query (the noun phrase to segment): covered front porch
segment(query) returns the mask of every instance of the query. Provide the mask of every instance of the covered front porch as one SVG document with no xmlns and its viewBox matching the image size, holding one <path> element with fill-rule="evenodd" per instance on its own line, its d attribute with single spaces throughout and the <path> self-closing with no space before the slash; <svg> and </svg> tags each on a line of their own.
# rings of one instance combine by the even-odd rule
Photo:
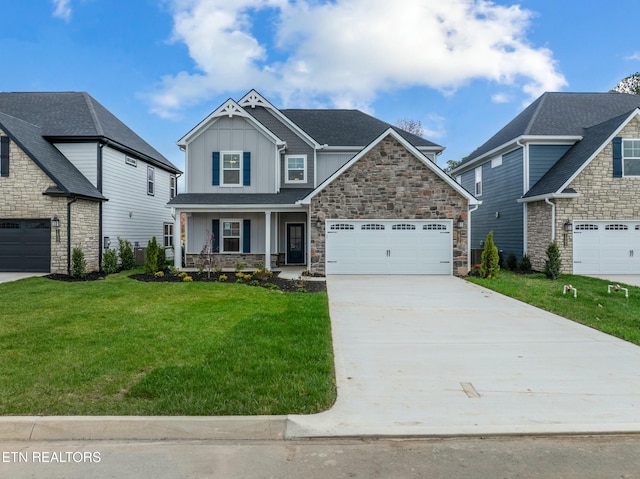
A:
<svg viewBox="0 0 640 479">
<path fill-rule="evenodd" d="M 309 217 L 306 207 L 301 205 L 268 208 L 254 207 L 233 208 L 228 206 L 222 207 L 175 208 L 174 241 L 175 258 L 174 263 L 177 269 L 197 267 L 210 258 L 213 268 L 234 269 L 240 266 L 247 268 L 254 268 L 262 266 L 269 269 L 285 265 L 297 265 L 308 269 L 309 247 Z"/>
</svg>

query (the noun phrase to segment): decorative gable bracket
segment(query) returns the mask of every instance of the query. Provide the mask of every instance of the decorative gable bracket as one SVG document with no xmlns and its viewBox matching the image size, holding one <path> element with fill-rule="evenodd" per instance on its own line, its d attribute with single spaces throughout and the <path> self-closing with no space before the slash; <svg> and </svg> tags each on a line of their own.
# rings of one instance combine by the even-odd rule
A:
<svg viewBox="0 0 640 479">
<path fill-rule="evenodd" d="M 259 94 L 253 90 L 248 94 L 239 102 L 242 107 L 251 107 L 249 108 L 262 107 L 268 108 L 272 105 L 268 102 Z"/>
<path fill-rule="evenodd" d="M 234 116 L 248 117 L 247 113 L 233 100 L 229 100 L 219 108 L 215 113 L 216 116 L 228 116 L 230 119 Z"/>
</svg>

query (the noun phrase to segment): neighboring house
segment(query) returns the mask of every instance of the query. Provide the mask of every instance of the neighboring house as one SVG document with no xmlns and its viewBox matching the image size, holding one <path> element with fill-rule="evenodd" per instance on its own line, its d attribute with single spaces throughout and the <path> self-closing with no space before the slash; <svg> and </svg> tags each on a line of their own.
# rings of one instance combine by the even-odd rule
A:
<svg viewBox="0 0 640 479">
<path fill-rule="evenodd" d="M 526 253 L 531 259 L 534 269 L 543 270 L 546 257 L 546 249 L 551 241 L 556 241 L 561 251 L 564 271 L 579 274 L 599 274 L 640 273 L 640 109 L 640 96 L 619 93 L 545 93 L 453 170 L 452 175 L 482 201 L 482 205 L 472 214 L 471 248 L 481 248 L 488 231 L 494 231 L 494 241 L 505 257 L 511 253 L 519 257 Z"/>
<path fill-rule="evenodd" d="M 181 215 L 185 215 L 186 266 L 193 266 L 202 250 L 209 244 L 213 249 L 215 267 L 234 267 L 238 262 L 248 266 L 301 265 L 315 274 L 466 274 L 468 266 L 468 207 L 476 203 L 474 197 L 442 171 L 434 162 L 442 147 L 356 110 L 279 110 L 253 89 L 239 101 L 228 100 L 179 140 L 178 144 L 185 152 L 185 192 L 168 203 L 175 213 L 175 241 L 176 265 L 182 268 L 179 244 Z"/>
<path fill-rule="evenodd" d="M 142 247 L 155 235 L 161 245 L 171 246 L 174 220 L 165 205 L 176 193 L 176 176 L 181 171 L 137 135 L 87 93 L 64 92 L 60 93 L 0 93 L 0 272 L 17 271 L 67 273 L 70 267 L 71 252 L 74 247 L 83 248 L 88 272 L 99 268 L 103 251 L 109 244 L 116 248 L 118 236 Z"/>
</svg>

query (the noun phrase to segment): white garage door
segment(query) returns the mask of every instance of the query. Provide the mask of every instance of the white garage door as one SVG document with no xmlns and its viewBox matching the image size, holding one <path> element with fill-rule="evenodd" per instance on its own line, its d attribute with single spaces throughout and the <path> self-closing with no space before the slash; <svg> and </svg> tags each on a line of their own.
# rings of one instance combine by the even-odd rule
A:
<svg viewBox="0 0 640 479">
<path fill-rule="evenodd" d="M 378 220 L 327 220 L 326 241 L 326 274 L 452 274 L 452 220 L 432 221 Z"/>
<path fill-rule="evenodd" d="M 575 274 L 640 274 L 640 221 L 623 221 L 612 220 L 608 221 L 575 221 L 573 228 L 573 251 L 574 265 L 573 270 Z"/>
</svg>

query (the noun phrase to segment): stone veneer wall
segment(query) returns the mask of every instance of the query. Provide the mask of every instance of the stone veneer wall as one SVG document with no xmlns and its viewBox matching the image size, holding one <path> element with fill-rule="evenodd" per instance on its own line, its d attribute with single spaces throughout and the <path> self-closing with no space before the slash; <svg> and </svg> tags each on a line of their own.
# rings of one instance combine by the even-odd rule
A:
<svg viewBox="0 0 640 479">
<path fill-rule="evenodd" d="M 55 229 L 51 228 L 51 273 L 67 273 L 67 198 L 42 195 L 48 188 L 56 185 L 13 141 L 10 141 L 10 169 L 8 177 L 0 177 L 0 218 L 25 219 L 50 219 L 57 215 L 60 221 L 59 236 Z M 73 236 L 72 245 L 80 244 L 84 250 L 88 271 L 98 270 L 98 215 L 99 207 L 97 202 L 80 200 L 72 205 L 72 211 L 79 210 L 78 216 L 72 215 Z M 79 226 L 81 221 L 86 223 L 84 227 Z M 0 130 L 0 136 L 5 134 Z"/>
<path fill-rule="evenodd" d="M 213 254 L 213 268 L 234 269 L 237 263 L 245 263 L 245 269 L 253 269 L 260 265 L 264 266 L 265 254 L 233 254 L 226 253 L 222 254 Z M 187 264 L 183 266 L 188 268 L 193 267 L 197 267 L 199 259 L 199 254 L 187 254 Z M 277 264 L 278 256 L 277 254 L 271 254 L 271 267 L 273 268 Z"/>
<path fill-rule="evenodd" d="M 461 217 L 467 222 L 468 201 L 393 138 L 389 135 L 316 196 L 312 199 L 310 208 L 311 222 L 311 272 L 325 274 L 325 219 L 454 219 Z M 457 275 L 464 275 L 468 273 L 467 254 L 467 228 L 453 232 L 460 235 L 453 253 L 453 272 Z M 318 218 L 322 223 L 321 229 L 314 227 Z"/>
<path fill-rule="evenodd" d="M 571 222 L 575 220 L 606 220 L 610 219 L 625 220 L 640 220 L 640 177 L 613 178 L 613 155 L 612 146 L 610 142 L 578 176 L 569 186 L 580 194 L 579 198 L 550 200 L 556 204 L 556 240 L 562 256 L 563 272 L 570 273 L 573 269 L 573 232 L 566 234 L 566 247 L 563 225 L 567 219 Z M 542 201 L 528 205 L 528 251 L 534 268 L 542 270 L 546 257 L 545 251 L 550 239 L 551 207 Z M 629 139 L 640 139 L 640 120 L 634 117 L 618 136 Z M 546 210 L 546 218 L 539 210 Z M 538 233 L 542 234 L 546 241 L 541 240 Z M 541 263 L 542 267 L 535 267 Z"/>
</svg>

